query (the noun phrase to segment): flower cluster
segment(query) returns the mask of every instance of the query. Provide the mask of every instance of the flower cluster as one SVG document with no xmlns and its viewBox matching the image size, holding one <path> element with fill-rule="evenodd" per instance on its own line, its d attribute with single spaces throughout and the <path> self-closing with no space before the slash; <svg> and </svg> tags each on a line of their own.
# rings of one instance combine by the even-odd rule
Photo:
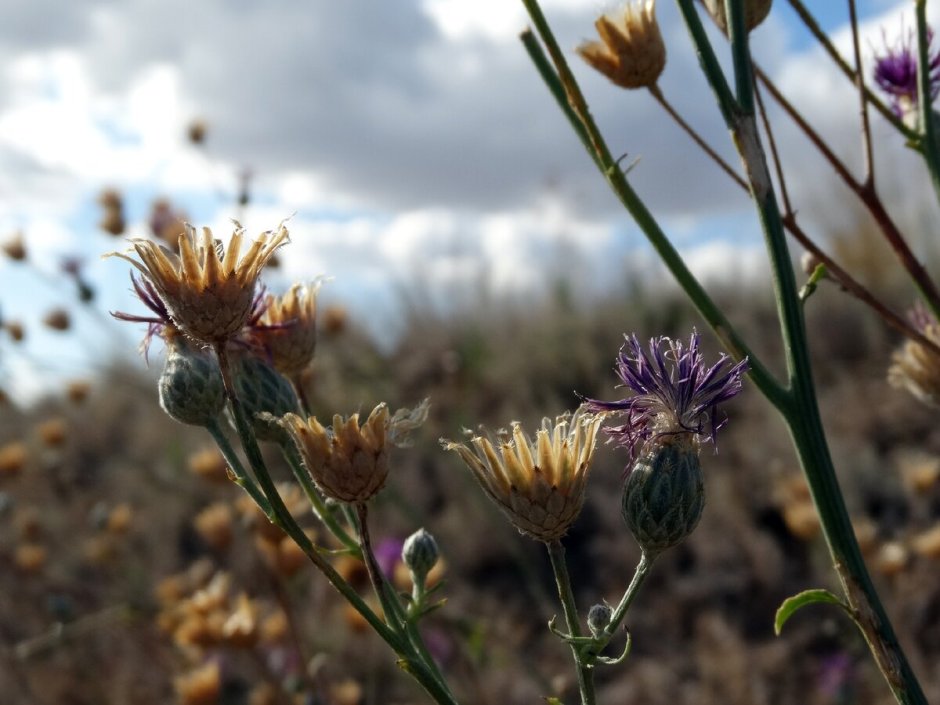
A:
<svg viewBox="0 0 940 705">
<path fill-rule="evenodd" d="M 623 384 L 634 392 L 634 396 L 616 401 L 586 400 L 593 411 L 611 411 L 625 414 L 625 423 L 608 430 L 614 437 L 628 448 L 633 460 L 640 456 L 649 442 L 666 436 L 685 435 L 698 442 L 714 442 L 715 434 L 724 422 L 718 415 L 717 405 L 737 394 L 741 388 L 741 376 L 749 367 L 746 359 L 735 364 L 724 354 L 709 368 L 699 350 L 699 335 L 693 332 L 687 348 L 680 342 L 664 337 L 653 338 L 646 353 L 636 335 L 628 336 L 617 360 L 616 371 Z"/>
</svg>

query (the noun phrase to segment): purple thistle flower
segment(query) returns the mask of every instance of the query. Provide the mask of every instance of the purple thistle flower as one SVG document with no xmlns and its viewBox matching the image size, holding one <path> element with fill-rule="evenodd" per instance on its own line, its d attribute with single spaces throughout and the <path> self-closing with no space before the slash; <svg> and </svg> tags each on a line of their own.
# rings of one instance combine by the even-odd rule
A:
<svg viewBox="0 0 940 705">
<path fill-rule="evenodd" d="M 648 355 L 635 335 L 627 336 L 625 345 L 620 350 L 615 369 L 624 386 L 632 390 L 636 395 L 619 401 L 586 400 L 592 411 L 615 411 L 626 415 L 626 423 L 607 429 L 611 436 L 629 448 L 631 459 L 637 459 L 648 443 L 663 436 L 687 434 L 700 442 L 714 442 L 716 432 L 725 422 L 718 417 L 717 405 L 741 391 L 741 376 L 749 367 L 746 359 L 729 366 L 731 359 L 723 353 L 712 367 L 706 367 L 699 349 L 699 335 L 693 331 L 688 347 L 667 337 L 651 338 Z"/>
<path fill-rule="evenodd" d="M 878 86 L 889 96 L 893 112 L 900 118 L 917 107 L 918 99 L 917 70 L 917 48 L 913 32 L 908 32 L 906 36 L 902 36 L 893 47 L 888 45 L 885 38 L 885 55 L 875 56 L 874 79 Z M 932 102 L 940 90 L 940 52 L 932 51 L 933 32 L 928 29 L 928 52 L 930 97 Z"/>
</svg>

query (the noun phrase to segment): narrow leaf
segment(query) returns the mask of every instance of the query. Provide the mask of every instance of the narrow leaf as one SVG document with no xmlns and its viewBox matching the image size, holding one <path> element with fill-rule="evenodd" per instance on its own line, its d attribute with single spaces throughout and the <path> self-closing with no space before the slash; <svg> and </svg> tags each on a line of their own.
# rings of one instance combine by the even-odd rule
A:
<svg viewBox="0 0 940 705">
<path fill-rule="evenodd" d="M 825 589 L 808 589 L 786 599 L 782 602 L 776 613 L 774 625 L 775 634 L 779 636 L 783 626 L 796 611 L 809 604 L 818 603 L 834 604 L 842 607 L 844 611 L 849 612 L 849 608 L 841 599 L 831 592 Z"/>
</svg>

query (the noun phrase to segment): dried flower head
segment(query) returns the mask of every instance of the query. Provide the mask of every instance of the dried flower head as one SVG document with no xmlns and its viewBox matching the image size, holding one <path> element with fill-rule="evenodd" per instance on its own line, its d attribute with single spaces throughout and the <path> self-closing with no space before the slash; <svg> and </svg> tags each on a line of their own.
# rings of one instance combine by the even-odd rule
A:
<svg viewBox="0 0 940 705">
<path fill-rule="evenodd" d="M 875 56 L 874 79 L 879 88 L 888 95 L 892 109 L 898 117 L 903 118 L 917 114 L 918 98 L 917 65 L 917 48 L 913 31 L 900 37 L 893 46 L 889 46 L 885 37 L 884 42 L 884 54 Z M 928 46 L 930 98 L 932 102 L 940 91 L 940 52 Z M 928 40 L 931 45 L 933 34 L 931 30 L 928 34 Z"/>
<path fill-rule="evenodd" d="M 220 667 L 218 661 L 213 661 L 174 678 L 174 689 L 181 705 L 217 705 L 222 689 L 222 681 Z"/>
<path fill-rule="evenodd" d="M 744 0 L 744 20 L 747 31 L 751 31 L 766 19 L 771 9 L 772 0 Z M 724 0 L 705 0 L 705 7 L 723 33 L 728 34 Z"/>
<path fill-rule="evenodd" d="M 18 474 L 25 466 L 29 458 L 29 453 L 26 444 L 21 441 L 12 441 L 4 445 L 0 446 L 0 477 Z"/>
<path fill-rule="evenodd" d="M 22 342 L 25 337 L 25 329 L 22 323 L 18 321 L 3 321 L 1 328 L 5 330 L 13 342 Z"/>
<path fill-rule="evenodd" d="M 723 424 L 717 413 L 717 405 L 736 395 L 742 389 L 741 377 L 747 369 L 747 359 L 732 365 L 728 355 L 722 354 L 714 365 L 707 367 L 699 350 L 699 335 L 694 331 L 687 348 L 680 342 L 664 337 L 651 338 L 648 355 L 636 336 L 628 336 L 617 360 L 616 371 L 623 384 L 634 392 L 634 396 L 618 401 L 587 400 L 593 411 L 613 411 L 626 415 L 626 423 L 608 430 L 612 436 L 628 448 L 633 459 L 639 456 L 649 441 L 666 436 L 688 434 L 695 443 L 714 441 L 716 432 Z"/>
<path fill-rule="evenodd" d="M 205 140 L 208 129 L 208 123 L 204 120 L 200 118 L 196 118 L 191 121 L 187 127 L 187 136 L 189 141 L 195 145 L 201 145 Z"/>
<path fill-rule="evenodd" d="M 201 239 L 192 227 L 187 227 L 187 234 L 179 238 L 180 256 L 167 251 L 155 242 L 143 239 L 132 240 L 134 250 L 141 261 L 120 253 L 109 253 L 128 261 L 139 270 L 150 283 L 176 326 L 185 334 L 198 342 L 216 344 L 229 340 L 246 325 L 255 308 L 256 286 L 262 268 L 277 249 L 288 241 L 288 231 L 282 224 L 277 230 L 262 233 L 240 258 L 244 230 L 236 221 L 236 228 L 227 247 L 223 248 L 217 244 L 208 228 L 203 228 Z"/>
<path fill-rule="evenodd" d="M 267 295 L 264 300 L 263 312 L 257 322 L 250 327 L 249 340 L 264 350 L 276 370 L 289 377 L 293 377 L 305 370 L 312 361 L 316 343 L 316 328 L 317 294 L 323 280 L 319 279 L 307 284 L 296 284 L 283 296 Z"/>
<path fill-rule="evenodd" d="M 888 380 L 891 385 L 900 389 L 905 389 L 921 402 L 931 407 L 940 407 L 940 355 L 931 349 L 913 340 L 906 340 L 892 356 L 892 363 L 888 371 Z M 918 303 L 911 312 L 910 317 L 916 329 L 933 342 L 940 345 L 940 324 L 926 308 Z"/>
<path fill-rule="evenodd" d="M 50 310 L 43 318 L 42 321 L 45 326 L 53 330 L 61 332 L 67 331 L 71 326 L 71 319 L 69 314 L 66 310 L 59 308 Z"/>
<path fill-rule="evenodd" d="M 306 420 L 293 413 L 285 415 L 280 421 L 299 450 L 303 463 L 314 480 L 327 497 L 347 503 L 361 503 L 367 501 L 384 486 L 388 472 L 388 446 L 393 445 L 407 445 L 409 433 L 426 421 L 429 406 L 427 399 L 412 410 L 400 409 L 391 418 L 385 403 L 379 404 L 360 427 L 358 413 L 344 419 L 339 415 L 334 416 L 332 429 L 327 429 L 311 416 Z"/>
<path fill-rule="evenodd" d="M 24 261 L 27 257 L 27 252 L 22 232 L 18 232 L 2 244 L 0 248 L 8 258 L 14 261 Z"/>
<path fill-rule="evenodd" d="M 579 514 L 583 503 L 587 477 L 596 443 L 596 437 L 603 415 L 587 413 L 582 406 L 573 416 L 567 414 L 557 417 L 555 421 L 545 418 L 533 441 L 516 421 L 512 424 L 510 434 L 503 431 L 489 437 L 476 435 L 466 444 L 441 439 L 444 449 L 457 452 L 476 477 L 483 489 L 521 532 L 541 541 L 549 542 L 562 537 Z"/>
<path fill-rule="evenodd" d="M 617 85 L 629 89 L 651 87 L 655 85 L 665 66 L 666 58 L 666 48 L 655 15 L 655 0 L 630 0 L 614 13 L 603 14 L 594 24 L 602 41 L 586 41 L 577 48 L 577 52 L 593 67 Z"/>
</svg>

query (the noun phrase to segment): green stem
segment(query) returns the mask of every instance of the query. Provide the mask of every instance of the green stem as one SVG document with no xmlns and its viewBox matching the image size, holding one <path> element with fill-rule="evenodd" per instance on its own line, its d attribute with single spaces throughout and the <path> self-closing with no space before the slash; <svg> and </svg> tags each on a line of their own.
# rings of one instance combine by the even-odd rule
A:
<svg viewBox="0 0 940 705">
<path fill-rule="evenodd" d="M 598 654 L 607 645 L 618 629 L 641 586 L 651 571 L 656 556 L 648 554 L 644 551 L 639 562 L 634 575 L 621 600 L 615 609 L 601 639 L 598 640 L 599 645 Z"/>
<path fill-rule="evenodd" d="M 836 476 L 817 403 L 803 315 L 780 214 L 773 190 L 754 115 L 740 113 L 728 125 L 751 181 L 751 191 L 757 206 L 774 275 L 773 280 L 789 377 L 788 404 L 778 407 L 789 428 L 818 513 L 834 565 L 842 580 L 848 600 L 878 666 L 899 703 L 926 705 L 926 699 L 899 643 L 865 566 Z"/>
<path fill-rule="evenodd" d="M 271 506 L 254 481 L 245 470 L 234 449 L 225 435 L 217 421 L 213 421 L 205 427 L 218 447 L 234 476 L 234 482 L 245 490 L 273 524 L 275 522 L 275 517 Z"/>
<path fill-rule="evenodd" d="M 918 103 L 920 115 L 922 153 L 935 191 L 940 200 L 940 146 L 937 135 L 935 114 L 932 105 L 931 83 L 929 57 L 929 32 L 926 19 L 926 0 L 916 0 L 917 47 Z M 940 303 L 925 295 L 926 302 L 930 307 L 935 317 L 940 321 Z"/>
<path fill-rule="evenodd" d="M 737 104 L 709 40 L 700 18 L 694 6 L 693 0 L 676 0 L 697 53 L 701 67 L 708 80 L 717 100 L 718 107 L 726 121 L 730 120 L 736 108 Z"/>
<path fill-rule="evenodd" d="M 576 638 L 582 636 L 579 618 L 565 559 L 565 550 L 563 544 L 557 539 L 546 543 L 547 548 L 555 578 L 559 596 L 563 610 L 569 635 Z M 584 662 L 578 648 L 575 644 L 570 644 L 577 671 L 580 696 L 582 705 L 595 705 L 596 699 L 593 677 L 593 668 Z"/>
<path fill-rule="evenodd" d="M 783 388 L 739 335 L 732 325 L 696 279 L 644 204 L 629 184 L 610 151 L 588 109 L 586 102 L 561 50 L 536 0 L 522 0 L 538 33 L 546 47 L 557 72 L 542 74 L 555 95 L 559 85 L 572 109 L 565 114 L 587 133 L 592 155 L 612 189 L 643 232 L 679 285 L 690 298 L 730 355 L 737 360 L 747 357 L 749 361 L 749 377 L 767 398 L 776 404 L 782 402 Z"/>
<path fill-rule="evenodd" d="M 418 668 L 429 678 L 433 680 L 438 688 L 453 699 L 443 677 L 415 625 L 408 617 L 395 590 L 380 569 L 371 546 L 371 541 L 368 525 L 368 509 L 366 504 L 361 502 L 355 505 L 358 522 L 361 552 L 374 590 L 382 605 L 388 623 L 399 633 L 405 635 L 411 653 L 403 654 L 412 663 L 412 667 Z"/>
<path fill-rule="evenodd" d="M 750 114 L 754 113 L 754 86 L 748 40 L 748 32 L 745 22 L 744 4 L 743 0 L 725 0 L 726 17 L 729 31 L 736 88 L 736 102 L 741 111 Z"/>
<path fill-rule="evenodd" d="M 350 554 L 361 559 L 361 551 L 359 545 L 336 519 L 335 515 L 329 508 L 304 467 L 295 446 L 289 440 L 281 444 L 282 453 L 312 506 L 317 517 Z"/>
</svg>

